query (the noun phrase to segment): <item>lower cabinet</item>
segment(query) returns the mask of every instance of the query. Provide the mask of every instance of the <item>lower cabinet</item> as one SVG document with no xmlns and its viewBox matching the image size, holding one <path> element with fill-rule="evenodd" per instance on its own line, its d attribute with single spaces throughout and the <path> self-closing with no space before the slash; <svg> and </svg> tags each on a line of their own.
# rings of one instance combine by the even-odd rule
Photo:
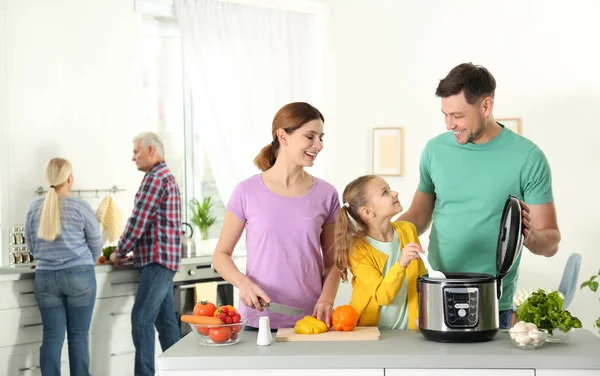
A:
<svg viewBox="0 0 600 376">
<path fill-rule="evenodd" d="M 600 370 L 568 370 L 560 369 L 562 370 L 542 369 L 536 369 L 536 376 L 562 376 L 566 375 L 571 376 L 600 376 Z"/>
<path fill-rule="evenodd" d="M 134 372 L 135 349 L 131 336 L 131 314 L 137 289 L 138 272 L 134 270 L 121 270 L 108 272 L 97 272 L 97 296 L 91 322 L 89 343 L 90 349 L 90 373 L 96 376 L 133 376 Z M 0 376 L 23 376 L 42 375 L 39 366 L 40 347 L 42 339 L 42 327 L 41 316 L 33 294 L 33 280 L 25 280 L 0 282 L 0 291 Z M 61 360 L 61 375 L 69 375 L 68 342 L 65 334 Z M 162 352 L 156 332 L 155 357 Z"/>
<path fill-rule="evenodd" d="M 442 369 L 385 369 L 385 376 L 536 376 L 535 370 L 531 369 L 524 370 L 520 369 Z"/>
<path fill-rule="evenodd" d="M 215 374 L 226 376 L 304 376 L 308 375 L 313 376 L 384 376 L 388 374 L 382 369 L 277 369 L 243 370 L 225 370 L 216 370 L 190 371 L 186 370 L 170 371 L 160 371 L 158 376 L 189 376 L 204 375 L 211 372 Z"/>
</svg>

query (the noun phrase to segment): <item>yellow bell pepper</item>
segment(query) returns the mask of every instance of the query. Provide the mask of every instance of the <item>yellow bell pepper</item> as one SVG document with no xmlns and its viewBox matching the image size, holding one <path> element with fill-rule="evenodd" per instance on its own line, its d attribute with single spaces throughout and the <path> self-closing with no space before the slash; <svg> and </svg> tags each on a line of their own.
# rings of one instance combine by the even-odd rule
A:
<svg viewBox="0 0 600 376">
<path fill-rule="evenodd" d="M 315 318 L 311 316 L 305 316 L 305 317 L 297 321 L 294 328 L 294 332 L 298 334 L 316 334 L 320 333 L 327 332 L 328 328 L 324 322 Z"/>
</svg>

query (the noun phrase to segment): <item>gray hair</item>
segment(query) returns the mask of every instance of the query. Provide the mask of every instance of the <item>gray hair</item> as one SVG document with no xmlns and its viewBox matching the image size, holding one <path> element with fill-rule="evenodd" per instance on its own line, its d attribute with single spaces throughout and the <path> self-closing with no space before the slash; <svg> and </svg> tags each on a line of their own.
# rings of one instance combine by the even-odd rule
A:
<svg viewBox="0 0 600 376">
<path fill-rule="evenodd" d="M 136 136 L 133 140 L 134 144 L 140 141 L 142 147 L 147 147 L 151 146 L 156 152 L 159 158 L 164 159 L 164 146 L 162 141 L 159 135 L 153 132 L 143 132 Z"/>
</svg>

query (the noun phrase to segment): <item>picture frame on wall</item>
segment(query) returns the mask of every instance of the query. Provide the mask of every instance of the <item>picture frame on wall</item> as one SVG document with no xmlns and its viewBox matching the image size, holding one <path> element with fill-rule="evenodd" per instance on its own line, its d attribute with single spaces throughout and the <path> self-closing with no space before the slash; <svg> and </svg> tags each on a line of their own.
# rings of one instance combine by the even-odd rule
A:
<svg viewBox="0 0 600 376">
<path fill-rule="evenodd" d="M 390 127 L 388 128 L 373 128 L 373 174 L 385 176 L 404 176 L 404 127 Z"/>
<path fill-rule="evenodd" d="M 495 120 L 501 124 L 515 133 L 519 135 L 522 135 L 522 123 L 521 118 L 499 118 Z"/>
</svg>

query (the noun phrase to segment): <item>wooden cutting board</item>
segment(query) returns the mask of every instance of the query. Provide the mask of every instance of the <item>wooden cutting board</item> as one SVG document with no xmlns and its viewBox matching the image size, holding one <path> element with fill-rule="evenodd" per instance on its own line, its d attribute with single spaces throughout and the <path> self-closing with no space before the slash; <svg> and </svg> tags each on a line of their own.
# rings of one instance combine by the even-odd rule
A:
<svg viewBox="0 0 600 376">
<path fill-rule="evenodd" d="M 358 327 L 351 331 L 347 332 L 330 330 L 330 331 L 323 333 L 307 335 L 308 334 L 295 334 L 293 328 L 279 328 L 276 335 L 276 342 L 287 342 L 330 341 L 371 341 L 380 339 L 380 330 L 376 327 Z"/>
</svg>

